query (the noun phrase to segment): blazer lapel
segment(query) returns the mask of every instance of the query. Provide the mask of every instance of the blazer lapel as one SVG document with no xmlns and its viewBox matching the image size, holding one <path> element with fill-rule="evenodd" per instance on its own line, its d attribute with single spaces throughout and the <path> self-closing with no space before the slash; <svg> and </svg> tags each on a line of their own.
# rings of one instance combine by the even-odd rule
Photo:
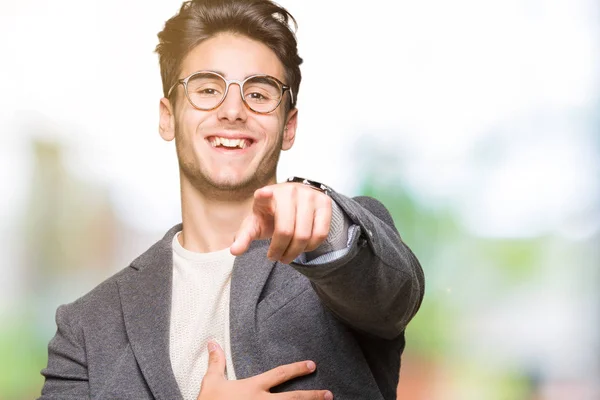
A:
<svg viewBox="0 0 600 400">
<path fill-rule="evenodd" d="M 264 240 L 252 242 L 248 251 L 240 256 L 236 257 L 232 274 L 230 296 L 230 336 L 232 356 L 236 378 L 241 379 L 253 376 L 264 371 L 258 370 L 258 366 L 262 365 L 260 350 L 255 340 L 257 336 L 256 315 L 256 310 L 259 297 L 269 275 L 275 264 L 267 258 L 268 242 Z"/>
<path fill-rule="evenodd" d="M 131 267 L 136 268 L 138 272 L 118 281 L 126 331 L 134 354 L 143 375 L 152 392 L 156 399 L 173 400 L 182 398 L 171 365 L 169 351 L 169 336 L 172 281 L 172 240 L 175 233 L 181 230 L 181 225 L 177 225 L 168 232 L 162 240 L 158 242 L 132 263 Z"/>
</svg>

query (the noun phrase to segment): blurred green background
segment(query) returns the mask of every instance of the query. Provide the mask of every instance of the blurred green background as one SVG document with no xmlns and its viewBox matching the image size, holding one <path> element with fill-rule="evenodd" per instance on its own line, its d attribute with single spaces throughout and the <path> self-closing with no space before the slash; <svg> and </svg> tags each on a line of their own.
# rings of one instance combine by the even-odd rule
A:
<svg viewBox="0 0 600 400">
<path fill-rule="evenodd" d="M 421 310 L 409 326 L 398 394 L 402 400 L 600 400 L 600 31 L 599 4 L 586 0 L 393 2 L 376 0 L 357 8 L 341 1 L 323 2 L 280 1 L 297 18 L 300 53 L 304 59 L 298 138 L 293 150 L 282 155 L 278 177 L 297 175 L 323 181 L 347 195 L 374 195 L 390 209 L 401 235 L 420 259 L 426 274 L 426 294 Z M 4 257 L 0 290 L 0 399 L 30 399 L 39 396 L 48 340 L 55 334 L 54 314 L 58 305 L 71 302 L 126 265 L 179 221 L 178 178 L 173 144 L 162 142 L 157 133 L 157 108 L 161 92 L 157 60 L 152 51 L 163 22 L 178 10 L 179 0 L 150 4 L 140 1 L 36 1 L 0 3 L 0 43 L 9 56 L 3 66 L 0 129 L 0 248 Z"/>
</svg>

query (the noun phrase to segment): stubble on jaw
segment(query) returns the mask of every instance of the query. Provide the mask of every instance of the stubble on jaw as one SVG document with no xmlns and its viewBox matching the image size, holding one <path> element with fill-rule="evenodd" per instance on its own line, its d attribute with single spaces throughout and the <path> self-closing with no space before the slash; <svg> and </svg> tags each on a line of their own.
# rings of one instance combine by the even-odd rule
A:
<svg viewBox="0 0 600 400">
<path fill-rule="evenodd" d="M 256 190 L 269 184 L 276 176 L 276 171 L 283 143 L 283 128 L 277 137 L 277 141 L 265 155 L 259 163 L 256 171 L 246 179 L 235 184 L 214 182 L 216 181 L 203 171 L 201 166 L 202 160 L 196 158 L 193 150 L 193 143 L 186 139 L 185 135 L 181 135 L 177 126 L 175 128 L 175 143 L 179 166 L 181 175 L 188 181 L 193 188 L 204 196 L 213 200 L 230 202 L 235 201 L 242 201 L 251 198 Z"/>
</svg>

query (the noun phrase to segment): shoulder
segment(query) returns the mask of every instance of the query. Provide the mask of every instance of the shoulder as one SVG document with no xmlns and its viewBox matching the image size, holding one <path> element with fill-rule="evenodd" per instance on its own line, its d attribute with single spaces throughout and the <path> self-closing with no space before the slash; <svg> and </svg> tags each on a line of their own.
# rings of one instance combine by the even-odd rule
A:
<svg viewBox="0 0 600 400">
<path fill-rule="evenodd" d="M 172 255 L 171 241 L 176 232 L 181 229 L 181 225 L 176 225 L 165 234 L 164 237 L 155 243 L 147 250 L 132 261 L 129 265 L 102 282 L 86 294 L 72 302 L 64 305 L 60 307 L 59 311 L 63 313 L 68 313 L 71 318 L 79 319 L 80 317 L 87 320 L 96 316 L 101 316 L 106 317 L 107 314 L 116 313 L 120 313 L 121 295 L 119 291 L 119 285 L 123 282 L 135 282 L 141 273 L 154 264 L 160 264 L 164 266 L 170 259 Z"/>
<path fill-rule="evenodd" d="M 357 196 L 352 198 L 354 201 L 370 211 L 371 212 L 379 216 L 388 216 L 391 214 L 386 207 L 382 202 L 375 198 L 368 196 Z"/>
<path fill-rule="evenodd" d="M 57 318 L 66 319 L 78 326 L 82 321 L 101 314 L 109 313 L 113 310 L 118 310 L 120 305 L 118 285 L 118 281 L 136 272 L 130 265 L 128 266 L 99 284 L 89 292 L 70 303 L 62 305 L 58 308 L 57 314 Z"/>
</svg>

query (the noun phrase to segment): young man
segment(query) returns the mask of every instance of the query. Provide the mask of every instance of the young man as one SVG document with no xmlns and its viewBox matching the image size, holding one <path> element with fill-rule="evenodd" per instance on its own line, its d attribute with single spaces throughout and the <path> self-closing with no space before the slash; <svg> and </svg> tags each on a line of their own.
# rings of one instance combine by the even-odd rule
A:
<svg viewBox="0 0 600 400">
<path fill-rule="evenodd" d="M 159 55 L 164 93 L 160 103 L 159 133 L 165 141 L 175 140 L 180 169 L 182 224 L 173 227 L 165 236 L 126 268 L 75 302 L 57 309 L 57 333 L 50 343 L 48 366 L 42 372 L 46 378 L 42 399 L 241 399 L 395 399 L 405 327 L 420 306 L 424 288 L 423 273 L 416 258 L 400 238 L 386 209 L 377 201 L 368 197 L 348 198 L 318 183 L 299 178 L 277 184 L 276 168 L 280 151 L 290 149 L 295 140 L 298 113 L 295 106 L 301 77 L 295 36 L 288 26 L 293 19 L 286 10 L 267 0 L 195 0 L 185 3 L 159 34 Z"/>
</svg>

